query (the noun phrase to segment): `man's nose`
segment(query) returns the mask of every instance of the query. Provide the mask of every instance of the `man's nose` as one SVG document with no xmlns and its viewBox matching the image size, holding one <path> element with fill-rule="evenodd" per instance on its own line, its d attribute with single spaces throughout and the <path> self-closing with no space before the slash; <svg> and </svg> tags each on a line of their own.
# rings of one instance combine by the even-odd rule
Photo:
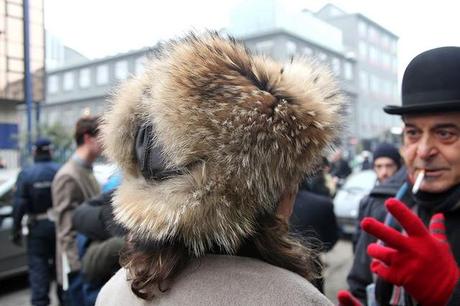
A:
<svg viewBox="0 0 460 306">
<path fill-rule="evenodd" d="M 417 148 L 417 156 L 422 159 L 428 159 L 435 155 L 437 153 L 437 149 L 435 145 L 435 143 L 432 137 L 426 136 L 428 137 L 422 137 L 422 138 L 419 142 Z"/>
</svg>

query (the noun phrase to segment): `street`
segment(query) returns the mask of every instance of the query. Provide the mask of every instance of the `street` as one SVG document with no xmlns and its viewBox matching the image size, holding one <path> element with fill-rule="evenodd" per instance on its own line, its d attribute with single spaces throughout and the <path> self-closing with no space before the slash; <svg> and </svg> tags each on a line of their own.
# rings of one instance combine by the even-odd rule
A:
<svg viewBox="0 0 460 306">
<path fill-rule="evenodd" d="M 338 290 L 347 288 L 346 285 L 346 276 L 351 266 L 352 254 L 351 243 L 348 241 L 340 240 L 336 245 L 326 256 L 325 262 L 326 266 L 325 277 L 326 277 L 325 288 L 325 295 L 336 305 L 336 294 Z M 0 305 L 5 306 L 15 306 L 30 305 L 30 290 L 28 289 L 27 278 L 24 276 L 19 276 L 6 281 L 0 282 Z M 58 305 L 56 300 L 55 291 L 55 287 L 53 285 L 50 296 L 52 300 L 52 306 Z"/>
</svg>

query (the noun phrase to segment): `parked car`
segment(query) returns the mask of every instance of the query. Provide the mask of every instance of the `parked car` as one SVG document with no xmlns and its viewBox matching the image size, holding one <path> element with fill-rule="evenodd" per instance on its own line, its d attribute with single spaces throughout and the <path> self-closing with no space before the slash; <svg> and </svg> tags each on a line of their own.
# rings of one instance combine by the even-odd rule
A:
<svg viewBox="0 0 460 306">
<path fill-rule="evenodd" d="M 25 244 L 20 247 L 13 244 L 9 239 L 13 224 L 12 212 L 13 210 L 13 198 L 17 176 L 19 172 L 19 169 L 0 169 L 0 244 L 1 248 L 0 253 L 0 280 L 27 271 L 27 262 Z"/>
<path fill-rule="evenodd" d="M 343 234 L 347 235 L 351 235 L 356 232 L 358 212 L 359 210 L 359 203 L 362 198 L 370 193 L 375 184 L 377 178 L 375 172 L 372 170 L 366 170 L 357 172 L 349 176 L 342 187 L 338 191 L 334 199 L 334 211 L 336 215 L 339 226 Z"/>
</svg>

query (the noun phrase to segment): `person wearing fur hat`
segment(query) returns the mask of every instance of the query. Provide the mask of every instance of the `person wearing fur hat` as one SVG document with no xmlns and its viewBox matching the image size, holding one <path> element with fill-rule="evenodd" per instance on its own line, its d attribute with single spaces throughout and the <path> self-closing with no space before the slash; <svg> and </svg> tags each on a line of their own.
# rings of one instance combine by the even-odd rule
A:
<svg viewBox="0 0 460 306">
<path fill-rule="evenodd" d="M 121 254 L 122 269 L 101 289 L 96 305 L 140 305 L 146 303 L 169 305 L 261 304 L 266 305 L 330 305 L 329 301 L 308 282 L 316 277 L 312 251 L 288 234 L 287 219 L 291 212 L 298 184 L 306 173 L 312 173 L 320 162 L 323 151 L 337 142 L 343 120 L 344 96 L 328 70 L 303 58 L 295 59 L 283 65 L 265 56 L 253 55 L 240 43 L 212 32 L 200 35 L 190 34 L 184 38 L 166 43 L 155 53 L 145 73 L 121 86 L 114 98 L 111 109 L 105 115 L 102 130 L 106 156 L 120 166 L 124 178 L 113 199 L 114 218 L 126 231 L 127 244 Z"/>
<path fill-rule="evenodd" d="M 385 106 L 384 111 L 389 114 L 401 115 L 404 123 L 402 153 L 406 168 L 395 175 L 398 180 L 388 180 L 393 184 L 399 180 L 399 186 L 404 186 L 391 194 L 387 184 L 387 193 L 380 196 L 380 201 L 375 201 L 368 207 L 371 218 L 364 218 L 361 224 L 363 230 L 358 241 L 355 259 L 347 280 L 352 293 L 344 291 L 339 292 L 338 298 L 342 305 L 359 305 L 358 299 L 369 305 L 421 305 L 425 306 L 438 305 L 460 305 L 459 265 L 460 261 L 460 118 L 460 47 L 442 47 L 422 52 L 411 61 L 405 71 L 402 83 L 402 106 Z"/>
</svg>

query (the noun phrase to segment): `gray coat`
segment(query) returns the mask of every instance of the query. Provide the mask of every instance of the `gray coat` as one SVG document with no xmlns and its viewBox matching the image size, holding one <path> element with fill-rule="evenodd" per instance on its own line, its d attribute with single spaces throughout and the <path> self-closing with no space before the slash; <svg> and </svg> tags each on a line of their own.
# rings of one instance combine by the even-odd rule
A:
<svg viewBox="0 0 460 306">
<path fill-rule="evenodd" d="M 130 282 L 126 280 L 127 271 L 122 269 L 104 286 L 98 296 L 96 306 L 113 305 L 213 305 L 334 305 L 310 283 L 300 276 L 292 272 L 269 264 L 259 260 L 245 257 L 218 255 L 208 255 L 193 261 L 180 273 L 172 283 L 170 289 L 163 293 L 159 292 L 151 302 L 144 301 L 136 297 L 130 289 Z"/>
<path fill-rule="evenodd" d="M 70 271 L 78 271 L 80 267 L 75 237 L 76 233 L 72 225 L 72 216 L 75 209 L 86 200 L 100 193 L 100 187 L 91 170 L 82 166 L 71 158 L 58 172 L 53 180 L 52 187 L 53 206 L 56 214 L 56 266 L 57 280 L 59 284 L 63 283 L 62 273 L 63 273 L 62 259 L 64 253 L 67 257 L 70 268 Z"/>
</svg>

